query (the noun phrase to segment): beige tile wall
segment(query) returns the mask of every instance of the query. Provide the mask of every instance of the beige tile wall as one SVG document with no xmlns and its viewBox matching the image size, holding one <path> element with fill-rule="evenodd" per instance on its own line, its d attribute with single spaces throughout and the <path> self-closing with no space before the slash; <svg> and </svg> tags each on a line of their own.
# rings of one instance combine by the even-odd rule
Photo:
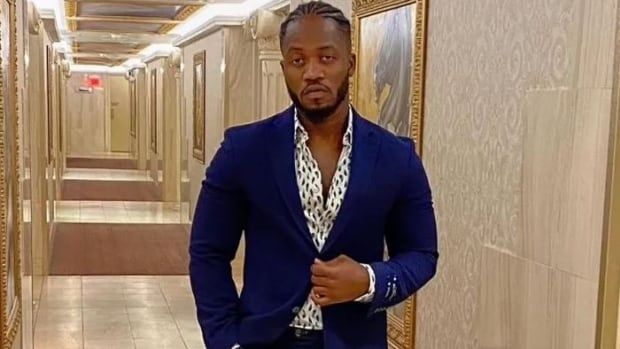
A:
<svg viewBox="0 0 620 349">
<path fill-rule="evenodd" d="M 47 209 L 48 184 L 45 177 L 47 164 L 46 155 L 46 140 L 45 121 L 46 117 L 44 77 L 45 65 L 43 53 L 44 42 L 42 33 L 37 35 L 29 35 L 28 96 L 29 107 L 28 116 L 32 126 L 30 130 L 30 157 L 32 158 L 30 170 L 31 202 L 31 221 L 33 235 L 32 239 L 33 297 L 36 301 L 40 295 L 44 277 L 47 269 L 48 257 L 48 234 L 49 228 L 47 220 Z"/>
<path fill-rule="evenodd" d="M 49 203 L 54 199 L 56 182 L 51 175 L 46 180 L 46 173 L 53 173 L 54 164 L 49 164 L 47 160 L 47 117 L 45 59 L 45 47 L 51 43 L 42 25 L 38 34 L 31 33 L 28 24 L 28 7 L 26 1 L 16 1 L 18 18 L 18 87 L 23 99 L 19 112 L 20 123 L 23 127 L 19 147 L 23 157 L 21 178 L 23 185 L 21 189 L 23 217 L 21 242 L 22 242 L 21 260 L 23 272 L 22 277 L 22 341 L 16 341 L 13 347 L 27 349 L 33 347 L 33 322 L 36 317 L 43 283 L 48 272 L 49 254 L 49 244 L 51 229 L 48 219 L 53 219 L 53 207 Z M 58 140 L 56 135 L 56 145 Z"/>
<path fill-rule="evenodd" d="M 221 143 L 225 129 L 229 127 L 250 122 L 255 119 L 255 115 L 252 88 L 252 62 L 254 58 L 253 43 L 244 34 L 240 27 L 226 27 L 190 44 L 183 48 L 184 69 L 183 76 L 183 88 L 186 135 L 185 143 L 188 154 L 189 196 L 189 208 L 190 220 L 194 213 L 196 202 L 205 174 L 205 170 Z M 205 137 L 205 164 L 194 158 L 192 154 L 193 116 L 193 55 L 203 50 L 206 50 L 206 66 Z M 244 251 L 244 242 L 242 241 L 238 250 L 237 256 L 233 264 L 233 271 L 236 276 L 241 275 Z"/>
<path fill-rule="evenodd" d="M 620 248 L 620 204 L 620 83 L 620 40 L 620 21 L 616 21 L 616 28 L 613 83 L 612 88 L 612 126 L 610 147 L 608 177 L 608 185 L 610 196 L 605 208 L 610 217 L 604 222 L 604 233 L 602 246 L 603 250 L 603 257 L 601 261 L 601 284 L 599 288 L 597 336 L 597 347 L 604 348 L 620 348 L 620 341 L 617 336 L 620 332 L 619 310 L 618 312 L 620 289 Z M 620 18 L 620 7 L 618 7 L 616 18 Z"/>
<path fill-rule="evenodd" d="M 184 67 L 183 76 L 183 93 L 185 106 L 186 132 L 187 138 L 185 142 L 188 153 L 188 173 L 190 180 L 189 198 L 190 206 L 190 219 L 195 209 L 196 201 L 201 186 L 201 182 L 204 178 L 206 166 L 221 143 L 225 127 L 224 116 L 223 90 L 225 77 L 221 69 L 224 56 L 224 30 L 219 30 L 207 36 L 184 47 L 183 52 Z M 193 115 L 193 78 L 192 71 L 194 54 L 206 50 L 206 71 L 205 130 L 205 165 L 192 156 Z"/>
<path fill-rule="evenodd" d="M 440 237 L 440 261 L 437 277 L 418 294 L 417 348 L 430 349 L 459 348 L 594 348 L 597 294 L 610 111 L 617 0 L 469 1 L 434 0 L 429 8 L 428 58 L 424 137 L 424 161 L 433 187 Z"/>
<path fill-rule="evenodd" d="M 255 47 L 255 43 L 241 27 L 229 27 L 224 30 L 226 70 L 225 105 L 225 111 L 226 127 L 234 126 L 251 122 L 257 120 L 253 90 L 255 87 L 253 84 L 254 65 L 258 62 L 258 56 Z"/>
</svg>

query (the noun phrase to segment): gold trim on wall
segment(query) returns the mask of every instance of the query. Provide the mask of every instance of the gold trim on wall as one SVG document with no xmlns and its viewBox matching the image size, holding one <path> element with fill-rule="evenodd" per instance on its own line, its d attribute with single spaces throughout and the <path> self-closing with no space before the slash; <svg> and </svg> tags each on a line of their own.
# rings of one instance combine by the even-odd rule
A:
<svg viewBox="0 0 620 349">
<path fill-rule="evenodd" d="M 361 22 L 365 18 L 408 5 L 416 5 L 415 32 L 412 45 L 414 50 L 411 75 L 410 117 L 409 136 L 415 141 L 417 153 L 421 156 L 423 139 L 422 134 L 423 126 L 424 94 L 424 83 L 425 65 L 428 0 L 353 0 L 352 38 L 354 52 L 358 55 L 358 69 L 360 66 L 360 45 L 362 41 L 361 34 Z M 415 344 L 415 323 L 416 301 L 415 296 L 412 296 L 401 305 L 404 309 L 404 314 L 401 318 L 388 311 L 388 341 L 391 348 L 404 349 L 413 349 Z M 362 101 L 358 101 L 358 89 L 362 88 L 359 81 L 360 75 L 359 68 L 352 80 L 352 102 L 357 106 Z M 360 110 L 363 116 L 365 111 Z"/>
<path fill-rule="evenodd" d="M 55 81 L 54 87 L 56 91 L 55 95 L 56 99 L 56 119 L 57 127 L 56 131 L 57 147 L 56 145 L 57 153 L 55 158 L 60 159 L 62 158 L 62 153 L 64 152 L 63 145 L 63 97 L 62 93 L 64 84 L 63 80 L 62 63 L 60 56 L 56 56 L 54 67 L 55 71 L 54 77 Z M 58 161 L 57 164 L 60 165 L 62 161 Z"/>
<path fill-rule="evenodd" d="M 616 81 L 614 89 L 615 93 L 612 97 L 616 99 L 612 104 L 615 108 L 612 113 L 611 131 L 609 149 L 604 223 L 600 267 L 597 315 L 596 340 L 595 348 L 604 349 L 618 349 L 619 335 L 618 330 L 620 323 L 619 319 L 620 283 L 620 85 L 620 81 Z"/>
<path fill-rule="evenodd" d="M 9 45 L 9 57 L 8 72 L 0 70 L 0 231 L 1 235 L 0 254 L 1 267 L 0 278 L 1 289 L 0 304 L 0 348 L 8 349 L 12 347 L 21 324 L 21 210 L 19 189 L 20 179 L 20 174 L 18 157 L 19 153 L 19 116 L 17 78 L 17 8 L 14 0 L 0 0 L 0 18 L 4 17 L 3 11 L 8 11 L 8 21 L 0 21 L 0 31 L 9 31 L 9 42 L 1 42 L 4 35 L 0 33 L 0 52 L 5 45 Z M 9 278 L 12 272 L 14 279 L 13 299 L 6 302 L 9 295 Z M 13 269 L 9 270 L 8 259 L 10 255 L 13 259 L 12 263 Z M 10 100 L 5 100 L 5 89 L 9 89 Z M 9 196 L 5 189 L 8 184 L 12 189 Z M 5 113 L 8 108 L 6 115 L 13 115 L 12 120 L 6 120 Z M 8 246 L 10 238 L 12 238 L 12 245 Z M 9 74 L 6 78 L 3 74 Z M 5 80 L 9 85 L 5 85 Z M 10 227 L 9 222 L 13 223 Z"/>
<path fill-rule="evenodd" d="M 150 147 L 152 151 L 156 154 L 158 153 L 158 148 L 157 143 L 158 139 L 157 120 L 157 110 L 158 112 L 157 97 L 158 92 L 157 89 L 157 68 L 152 68 L 150 75 L 150 92 L 151 96 L 150 103 L 151 103 L 150 110 Z"/>
<path fill-rule="evenodd" d="M 203 6 L 204 5 L 188 5 L 179 12 L 174 18 L 174 20 L 183 21 L 193 14 Z M 171 30 L 177 25 L 175 24 L 164 24 L 158 31 L 158 33 L 163 34 L 167 33 Z"/>
<path fill-rule="evenodd" d="M 66 18 L 75 17 L 77 14 L 77 6 L 76 2 L 72 1 L 65 1 L 65 14 Z M 77 22 L 73 21 L 74 22 L 68 21 L 68 27 L 70 31 L 76 31 L 77 29 Z"/>
<path fill-rule="evenodd" d="M 137 115 L 138 111 L 137 104 L 137 82 L 135 78 L 136 70 L 131 70 L 129 75 L 133 78 L 129 79 L 130 95 L 130 136 L 135 139 L 137 136 Z"/>
<path fill-rule="evenodd" d="M 193 132 L 192 141 L 193 157 L 204 164 L 205 162 L 205 134 L 206 110 L 205 106 L 206 100 L 206 51 L 202 51 L 194 54 L 193 59 L 192 71 L 193 81 L 193 119 L 192 128 Z M 199 65 L 201 74 L 200 81 L 198 81 L 196 72 Z M 197 84 L 201 85 L 199 90 Z M 198 91 L 202 92 L 198 96 Z M 198 138 L 201 138 L 201 142 Z"/>
<path fill-rule="evenodd" d="M 47 158 L 48 164 L 52 163 L 53 157 L 54 151 L 53 153 L 54 148 L 53 144 L 54 104 L 53 93 L 55 89 L 53 87 L 54 73 L 53 75 L 54 65 L 53 61 L 54 59 L 54 53 L 51 45 L 46 45 L 46 83 L 47 127 Z"/>
</svg>

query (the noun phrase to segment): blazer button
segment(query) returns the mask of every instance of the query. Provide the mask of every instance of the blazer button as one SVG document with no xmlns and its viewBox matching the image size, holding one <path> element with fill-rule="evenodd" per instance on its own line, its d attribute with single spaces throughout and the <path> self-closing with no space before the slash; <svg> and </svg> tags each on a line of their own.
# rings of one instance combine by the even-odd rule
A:
<svg viewBox="0 0 620 349">
<path fill-rule="evenodd" d="M 292 309 L 292 313 L 296 314 L 299 313 L 300 309 L 299 307 L 295 307 Z"/>
</svg>

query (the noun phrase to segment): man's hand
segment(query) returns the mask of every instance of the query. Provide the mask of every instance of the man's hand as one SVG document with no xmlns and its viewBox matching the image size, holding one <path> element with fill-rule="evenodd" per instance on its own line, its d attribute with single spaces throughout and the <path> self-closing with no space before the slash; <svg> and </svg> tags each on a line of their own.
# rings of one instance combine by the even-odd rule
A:
<svg viewBox="0 0 620 349">
<path fill-rule="evenodd" d="M 367 270 L 360 264 L 352 259 L 344 255 L 340 256 L 328 262 L 324 262 L 317 259 L 311 268 L 312 274 L 311 280 L 313 285 L 311 296 L 312 300 L 318 305 L 322 307 L 352 301 L 368 292 L 370 282 Z"/>
</svg>

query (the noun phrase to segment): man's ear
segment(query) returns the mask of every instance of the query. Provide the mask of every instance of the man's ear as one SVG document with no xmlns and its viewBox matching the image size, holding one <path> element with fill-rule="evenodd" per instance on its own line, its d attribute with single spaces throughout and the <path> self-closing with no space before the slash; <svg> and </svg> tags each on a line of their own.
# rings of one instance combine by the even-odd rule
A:
<svg viewBox="0 0 620 349">
<path fill-rule="evenodd" d="M 356 68 L 356 57 L 355 53 L 351 53 L 349 57 L 349 67 L 348 72 L 349 76 L 353 76 L 354 73 Z"/>
</svg>

